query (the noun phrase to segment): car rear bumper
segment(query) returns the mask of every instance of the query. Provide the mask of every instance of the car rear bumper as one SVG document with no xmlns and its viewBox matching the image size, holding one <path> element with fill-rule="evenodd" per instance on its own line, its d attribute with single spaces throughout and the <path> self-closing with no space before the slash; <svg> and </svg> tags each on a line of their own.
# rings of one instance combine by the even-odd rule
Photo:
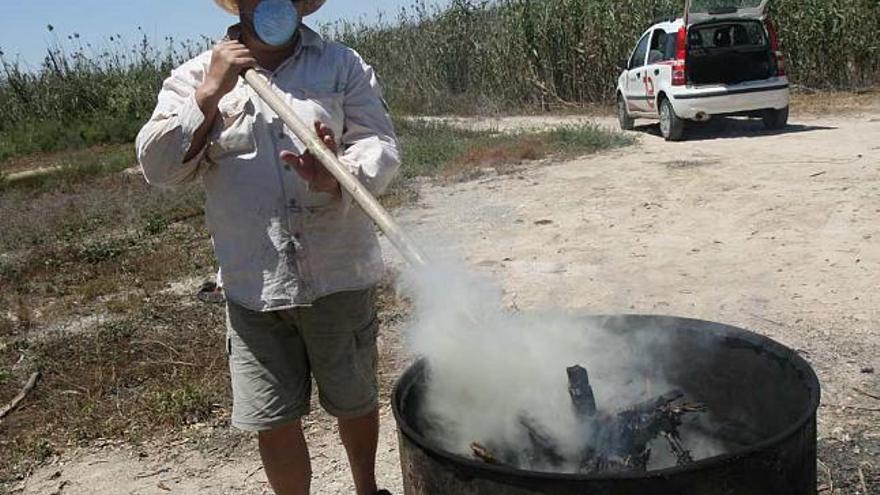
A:
<svg viewBox="0 0 880 495">
<path fill-rule="evenodd" d="M 785 78 L 773 83 L 747 84 L 725 87 L 721 86 L 700 88 L 691 88 L 680 93 L 671 95 L 674 108 L 677 115 L 682 118 L 693 119 L 702 114 L 708 115 L 731 114 L 766 109 L 781 109 L 789 105 L 790 95 L 789 83 Z"/>
</svg>

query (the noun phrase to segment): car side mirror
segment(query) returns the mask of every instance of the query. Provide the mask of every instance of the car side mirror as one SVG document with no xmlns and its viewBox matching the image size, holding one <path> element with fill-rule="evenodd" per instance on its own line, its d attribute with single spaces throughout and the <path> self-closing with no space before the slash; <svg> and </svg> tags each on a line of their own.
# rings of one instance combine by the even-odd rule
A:
<svg viewBox="0 0 880 495">
<path fill-rule="evenodd" d="M 622 70 L 628 70 L 628 60 L 626 59 L 620 59 L 617 63 L 617 67 Z"/>
</svg>

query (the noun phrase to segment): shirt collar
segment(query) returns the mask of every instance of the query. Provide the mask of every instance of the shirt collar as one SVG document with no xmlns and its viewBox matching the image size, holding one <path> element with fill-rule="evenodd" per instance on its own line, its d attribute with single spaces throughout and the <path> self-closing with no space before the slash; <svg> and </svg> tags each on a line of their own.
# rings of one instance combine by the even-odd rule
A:
<svg viewBox="0 0 880 495">
<path fill-rule="evenodd" d="M 305 24 L 301 24 L 299 30 L 301 39 L 300 43 L 302 47 L 314 47 L 320 51 L 324 49 L 325 42 L 319 34 Z M 225 39 L 230 40 L 236 40 L 240 39 L 241 31 L 241 25 L 238 23 L 228 27 Z"/>
<path fill-rule="evenodd" d="M 301 42 L 304 47 L 308 47 L 309 46 L 317 48 L 319 50 L 323 50 L 325 43 L 323 39 L 320 35 L 305 24 L 301 24 L 300 28 Z"/>
</svg>

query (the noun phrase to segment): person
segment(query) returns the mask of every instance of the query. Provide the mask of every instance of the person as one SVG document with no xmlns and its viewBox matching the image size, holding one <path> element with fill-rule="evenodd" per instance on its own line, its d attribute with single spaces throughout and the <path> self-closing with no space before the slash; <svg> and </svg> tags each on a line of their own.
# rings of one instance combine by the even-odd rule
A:
<svg viewBox="0 0 880 495">
<path fill-rule="evenodd" d="M 264 75 L 304 122 L 314 122 L 315 132 L 373 195 L 382 193 L 399 166 L 398 142 L 374 72 L 354 50 L 323 38 L 300 21 L 320 8 L 324 0 L 215 0 L 223 9 L 240 17 L 222 42 L 174 70 L 162 86 L 155 111 L 137 136 L 137 155 L 147 182 L 161 187 L 201 179 L 206 191 L 206 221 L 223 276 L 223 288 L 227 301 L 227 348 L 233 392 L 232 426 L 258 434 L 259 451 L 269 482 L 277 495 L 308 494 L 312 469 L 300 419 L 309 412 L 312 376 L 317 384 L 321 406 L 336 418 L 358 495 L 388 494 L 376 487 L 375 462 L 378 435 L 376 286 L 383 273 L 383 260 L 373 225 L 329 173 L 239 76 L 251 67 Z"/>
</svg>

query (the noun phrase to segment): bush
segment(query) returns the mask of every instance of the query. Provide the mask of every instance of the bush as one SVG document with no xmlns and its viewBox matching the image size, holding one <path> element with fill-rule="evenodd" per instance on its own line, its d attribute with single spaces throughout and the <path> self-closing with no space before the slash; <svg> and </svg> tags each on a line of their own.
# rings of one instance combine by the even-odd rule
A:
<svg viewBox="0 0 880 495">
<path fill-rule="evenodd" d="M 127 46 L 119 36 L 110 37 L 107 50 L 99 51 L 89 44 L 80 43 L 78 34 L 72 34 L 64 44 L 56 38 L 48 50 L 39 70 L 32 72 L 9 60 L 0 52 L 0 106 L 5 114 L 0 124 L 0 159 L 36 152 L 78 148 L 100 144 L 131 142 L 154 108 L 157 94 L 162 82 L 174 67 L 210 46 L 209 40 L 177 42 L 167 37 L 165 47 L 152 47 L 145 34 L 137 46 Z"/>
</svg>

